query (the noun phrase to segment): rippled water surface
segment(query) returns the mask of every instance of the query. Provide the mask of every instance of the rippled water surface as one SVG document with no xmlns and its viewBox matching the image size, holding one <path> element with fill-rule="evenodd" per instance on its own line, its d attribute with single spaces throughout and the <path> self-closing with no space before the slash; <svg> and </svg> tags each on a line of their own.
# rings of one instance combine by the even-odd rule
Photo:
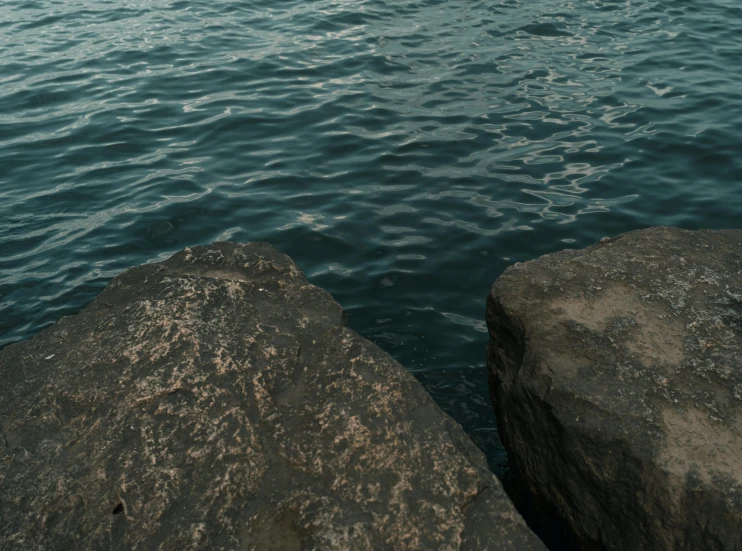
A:
<svg viewBox="0 0 742 551">
<path fill-rule="evenodd" d="M 710 229 L 738 226 L 742 205 L 742 5 L 736 0 L 487 0 L 234 0 L 47 0 L 0 2 L 0 346 L 29 337 L 62 316 L 75 313 L 99 293 L 113 276 L 129 266 L 164 258 L 183 247 L 218 240 L 266 240 L 293 257 L 313 282 L 328 289 L 348 311 L 350 325 L 406 364 L 486 451 L 496 471 L 504 461 L 490 408 L 484 368 L 484 298 L 491 282 L 510 264 L 567 247 L 585 246 L 604 236 L 657 223 Z"/>
</svg>

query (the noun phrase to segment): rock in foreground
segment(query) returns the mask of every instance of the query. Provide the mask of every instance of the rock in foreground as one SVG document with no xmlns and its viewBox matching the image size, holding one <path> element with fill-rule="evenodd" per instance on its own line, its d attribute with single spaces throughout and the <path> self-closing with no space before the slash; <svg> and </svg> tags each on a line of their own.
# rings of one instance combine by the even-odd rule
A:
<svg viewBox="0 0 742 551">
<path fill-rule="evenodd" d="M 626 234 L 583 250 L 560 252 L 509 268 L 495 283 L 488 300 L 487 320 L 490 331 L 488 358 L 500 432 L 515 470 L 535 501 L 557 512 L 586 547 L 625 550 L 742 550 L 742 231 L 687 231 L 669 228 L 655 228 Z"/>
<path fill-rule="evenodd" d="M 326 292 L 309 284 L 292 261 L 266 244 L 218 244 L 183 251 L 165 262 L 133 268 L 118 277 L 82 314 L 64 319 L 32 340 L 0 350 L 0 418 L 3 440 L 0 444 L 0 549 L 251 549 L 256 550 L 345 549 L 541 549 L 487 467 L 484 457 L 458 426 L 440 410 L 413 377 L 383 351 L 344 326 L 342 309 Z"/>
</svg>

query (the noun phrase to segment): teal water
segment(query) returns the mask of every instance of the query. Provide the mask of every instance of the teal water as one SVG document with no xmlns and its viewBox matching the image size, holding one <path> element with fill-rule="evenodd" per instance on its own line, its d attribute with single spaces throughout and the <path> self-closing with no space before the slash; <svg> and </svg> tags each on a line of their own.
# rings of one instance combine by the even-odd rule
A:
<svg viewBox="0 0 742 551">
<path fill-rule="evenodd" d="M 329 290 L 347 310 L 351 326 L 390 352 L 414 373 L 486 451 L 496 472 L 505 464 L 488 398 L 484 362 L 484 298 L 491 283 L 508 265 L 563 248 L 585 246 L 604 236 L 659 223 L 695 228 L 739 227 L 742 210 L 742 8 L 737 0 L 486 0 L 249 0 L 63 0 L 0 2 L 0 346 L 24 339 L 90 302 L 116 274 L 133 265 L 163 259 L 186 246 L 218 240 L 266 240 L 292 256 L 313 282 Z"/>
</svg>

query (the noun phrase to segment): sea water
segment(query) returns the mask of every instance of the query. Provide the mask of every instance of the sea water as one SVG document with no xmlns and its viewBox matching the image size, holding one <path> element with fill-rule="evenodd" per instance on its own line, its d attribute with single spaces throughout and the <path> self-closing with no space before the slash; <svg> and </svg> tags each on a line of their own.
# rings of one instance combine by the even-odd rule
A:
<svg viewBox="0 0 742 551">
<path fill-rule="evenodd" d="M 325 288 L 346 308 L 350 326 L 389 352 L 419 377 L 442 407 L 464 426 L 500 473 L 505 462 L 489 400 L 485 364 L 485 297 L 492 282 L 508 265 L 640 227 L 665 224 L 693 229 L 739 227 L 742 210 L 742 6 L 738 0 L 187 0 L 21 0 L 0 2 L 0 346 L 24 339 L 89 303 L 116 274 L 131 266 L 162 259 L 187 246 L 222 240 L 266 240 L 293 257 L 312 282 Z"/>
</svg>

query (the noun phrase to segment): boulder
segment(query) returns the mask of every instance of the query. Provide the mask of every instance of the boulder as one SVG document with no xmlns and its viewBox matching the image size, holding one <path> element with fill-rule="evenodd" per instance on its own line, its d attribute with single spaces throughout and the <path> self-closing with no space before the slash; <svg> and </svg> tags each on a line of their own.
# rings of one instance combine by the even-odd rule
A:
<svg viewBox="0 0 742 551">
<path fill-rule="evenodd" d="M 343 311 L 327 292 L 308 283 L 293 261 L 266 244 L 218 243 L 186 250 L 163 262 L 134 268 L 115 278 L 102 294 L 79 315 L 64 318 L 32 339 L 0 350 L 0 424 L 0 549 L 243 549 L 250 550 L 543 549 L 490 473 L 483 455 L 454 421 L 443 413 L 411 375 L 383 351 L 345 326 Z"/>
<path fill-rule="evenodd" d="M 660 226 L 603 240 L 587 249 L 563 251 L 509 267 L 495 283 L 488 298 L 487 319 L 490 335 L 488 350 L 491 389 L 501 435 L 517 478 L 540 510 L 555 512 L 584 548 L 619 550 L 742 550 L 742 231 L 688 231 Z"/>
</svg>

